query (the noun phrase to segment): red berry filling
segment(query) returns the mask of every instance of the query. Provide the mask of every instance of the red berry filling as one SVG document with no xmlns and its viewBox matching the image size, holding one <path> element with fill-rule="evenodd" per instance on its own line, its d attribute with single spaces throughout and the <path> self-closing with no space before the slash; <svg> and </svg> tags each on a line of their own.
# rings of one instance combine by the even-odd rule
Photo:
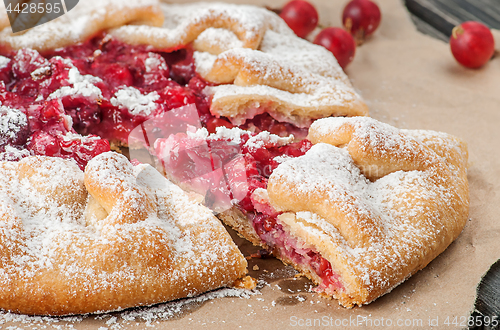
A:
<svg viewBox="0 0 500 330">
<path fill-rule="evenodd" d="M 101 34 L 83 43 L 42 54 L 30 49 L 25 49 L 6 55 L 12 60 L 0 69 L 0 101 L 3 105 L 19 110 L 28 117 L 28 125 L 22 129 L 18 139 L 0 139 L 0 153 L 6 148 L 1 146 L 7 144 L 17 148 L 30 150 L 32 154 L 74 158 L 83 169 L 87 161 L 99 153 L 109 150 L 109 141 L 122 145 L 127 145 L 129 134 L 136 127 L 148 120 L 185 105 L 195 105 L 201 124 L 213 132 L 217 126 L 233 127 L 227 119 L 214 117 L 209 111 L 210 101 L 201 91 L 209 84 L 196 73 L 193 58 L 193 51 L 189 47 L 169 53 L 155 50 L 148 46 L 133 46 L 122 43 L 105 34 Z M 255 132 L 267 130 L 282 136 L 292 133 L 301 138 L 305 137 L 305 129 L 301 130 L 290 124 L 282 124 L 263 113 L 242 126 Z M 71 132 L 71 147 L 67 147 L 64 136 Z"/>
<path fill-rule="evenodd" d="M 278 137 L 263 133 L 259 135 L 234 129 L 207 136 L 196 132 L 175 134 L 166 139 L 158 139 L 155 145 L 156 152 L 169 176 L 186 188 L 204 195 L 206 204 L 217 212 L 226 210 L 233 206 L 237 207 L 250 219 L 257 234 L 270 249 L 317 274 L 321 281 L 318 290 L 330 293 L 343 288 L 338 275 L 332 269 L 331 264 L 318 253 L 310 248 L 301 246 L 297 240 L 285 232 L 277 217 L 279 213 L 274 210 L 267 200 L 258 198 L 257 189 L 266 189 L 268 179 L 281 160 L 288 157 L 298 157 L 305 154 L 313 145 L 307 139 L 300 142 L 279 142 Z"/>
<path fill-rule="evenodd" d="M 271 249 L 276 250 L 279 255 L 288 259 L 294 263 L 315 273 L 321 280 L 320 284 L 315 290 L 319 292 L 325 292 L 332 295 L 335 291 L 341 291 L 344 287 L 338 274 L 334 272 L 329 261 L 322 257 L 321 254 L 310 248 L 302 246 L 296 239 L 285 232 L 279 223 L 276 215 L 271 216 L 261 213 L 253 214 L 253 226 L 259 236 Z"/>
</svg>

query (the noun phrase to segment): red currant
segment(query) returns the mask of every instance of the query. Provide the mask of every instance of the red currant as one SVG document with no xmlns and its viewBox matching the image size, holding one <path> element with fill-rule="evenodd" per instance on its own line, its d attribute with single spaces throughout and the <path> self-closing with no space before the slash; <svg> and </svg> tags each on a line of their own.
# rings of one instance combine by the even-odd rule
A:
<svg viewBox="0 0 500 330">
<path fill-rule="evenodd" d="M 269 130 L 271 134 L 274 134 L 283 137 L 285 137 L 289 135 L 288 132 L 286 125 L 278 123 L 273 125 L 272 125 Z"/>
<path fill-rule="evenodd" d="M 494 51 L 494 38 L 489 28 L 481 23 L 472 21 L 468 21 L 455 27 L 450 38 L 450 47 L 453 55 L 458 62 L 464 66 L 470 68 L 479 68 L 488 62 L 493 55 Z"/>
<path fill-rule="evenodd" d="M 60 148 L 58 140 L 55 136 L 43 131 L 37 131 L 31 138 L 30 144 L 27 148 L 34 152 L 35 155 L 42 155 L 54 157 L 60 154 Z"/>
<path fill-rule="evenodd" d="M 111 63 L 106 65 L 103 73 L 104 78 L 107 80 L 108 84 L 114 87 L 123 86 L 123 85 L 127 86 L 131 86 L 133 83 L 133 76 L 128 68 L 124 65 L 116 63 Z"/>
<path fill-rule="evenodd" d="M 269 218 L 265 218 L 263 222 L 263 227 L 266 232 L 268 232 L 272 230 L 275 226 L 276 224 L 274 219 L 267 217 Z"/>
<path fill-rule="evenodd" d="M 375 3 L 370 0 L 353 0 L 348 3 L 343 10 L 342 19 L 343 24 L 346 28 L 355 38 L 358 42 L 362 42 L 367 37 L 373 33 L 379 26 L 381 19 L 381 13 L 379 8 Z"/>
<path fill-rule="evenodd" d="M 318 23 L 318 14 L 316 10 L 313 5 L 306 1 L 300 0 L 294 0 L 289 2 L 285 5 L 280 13 L 280 16 L 288 25 L 295 33 L 298 37 L 304 38 L 311 32 L 315 29 Z"/>
<path fill-rule="evenodd" d="M 229 128 L 233 128 L 235 126 L 228 121 L 222 118 L 214 118 L 216 117 L 209 119 L 206 125 L 207 127 L 208 132 L 212 134 L 215 133 L 216 133 L 216 128 L 222 126 Z"/>
<path fill-rule="evenodd" d="M 318 34 L 314 40 L 314 43 L 323 46 L 330 51 L 331 51 L 336 58 L 340 66 L 344 69 L 353 59 L 355 54 L 356 44 L 351 34 L 340 28 L 330 27 L 323 30 Z"/>
</svg>

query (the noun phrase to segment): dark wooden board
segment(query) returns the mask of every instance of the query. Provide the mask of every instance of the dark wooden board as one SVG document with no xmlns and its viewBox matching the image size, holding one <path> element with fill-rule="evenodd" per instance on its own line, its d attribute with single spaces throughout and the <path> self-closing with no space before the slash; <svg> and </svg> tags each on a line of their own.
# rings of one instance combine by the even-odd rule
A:
<svg viewBox="0 0 500 330">
<path fill-rule="evenodd" d="M 451 35 L 453 27 L 463 22 L 472 20 L 481 22 L 491 28 L 500 29 L 500 0 L 404 0 L 405 4 L 412 16 L 412 18 L 419 31 L 440 39 L 447 41 Z"/>
<path fill-rule="evenodd" d="M 494 264 L 492 265 L 490 269 L 482 279 L 477 289 L 477 296 L 475 304 L 475 309 L 471 315 L 472 319 L 471 322 L 472 326 L 469 327 L 470 330 L 491 329 L 497 330 L 500 329 L 500 259 Z"/>
<path fill-rule="evenodd" d="M 463 22 L 472 20 L 481 22 L 491 28 L 500 29 L 500 0 L 403 0 L 418 30 L 421 32 L 442 40 L 448 42 L 450 36 L 453 28 Z M 483 277 L 477 288 L 477 295 L 474 310 L 469 317 L 469 330 L 489 329 L 500 330 L 500 260 L 498 260 Z"/>
</svg>

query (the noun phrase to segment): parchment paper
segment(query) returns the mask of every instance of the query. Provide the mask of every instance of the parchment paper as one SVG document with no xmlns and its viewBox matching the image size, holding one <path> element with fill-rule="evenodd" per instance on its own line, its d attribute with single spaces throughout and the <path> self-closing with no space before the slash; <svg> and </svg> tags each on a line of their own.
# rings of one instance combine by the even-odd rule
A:
<svg viewBox="0 0 500 330">
<path fill-rule="evenodd" d="M 321 328 L 353 329 L 359 328 L 452 329 L 464 326 L 474 303 L 476 286 L 491 264 L 500 258 L 500 199 L 497 193 L 500 189 L 500 88 L 500 59 L 496 58 L 478 71 L 460 67 L 453 58 L 447 44 L 417 32 L 401 0 L 378 0 L 382 13 L 382 23 L 373 37 L 357 49 L 355 58 L 346 71 L 354 85 L 370 107 L 372 117 L 402 128 L 439 130 L 456 135 L 468 143 L 469 149 L 470 219 L 461 235 L 450 247 L 427 267 L 388 294 L 362 308 L 344 309 L 334 301 L 326 300 L 308 291 L 310 282 L 302 278 L 295 279 L 293 270 L 284 266 L 275 259 L 253 259 L 249 261 L 250 275 L 261 280 L 258 293 L 247 298 L 233 297 L 220 298 L 201 302 L 186 302 L 183 306 L 167 309 L 163 316 L 158 311 L 145 309 L 140 311 L 145 315 L 151 315 L 148 323 L 142 318 L 124 319 L 122 313 L 71 319 L 27 319 L 24 324 L 18 319 L 13 322 L 5 322 L 7 316 L 3 313 L 4 323 L 0 327 L 40 328 L 107 329 L 140 329 L 150 326 L 157 329 L 277 329 L 304 328 L 309 325 Z M 346 1 L 318 0 L 312 2 L 317 6 L 322 26 L 340 26 L 341 11 Z M 236 238 L 245 256 L 257 250 L 248 243 Z M 284 2 L 254 1 L 251 3 L 279 8 Z M 256 264 L 259 270 L 252 270 Z"/>
</svg>

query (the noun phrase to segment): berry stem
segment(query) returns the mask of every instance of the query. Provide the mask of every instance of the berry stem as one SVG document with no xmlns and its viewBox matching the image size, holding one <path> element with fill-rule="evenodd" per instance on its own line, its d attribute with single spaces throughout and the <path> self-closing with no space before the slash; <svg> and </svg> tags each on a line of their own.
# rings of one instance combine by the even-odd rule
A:
<svg viewBox="0 0 500 330">
<path fill-rule="evenodd" d="M 461 25 L 457 25 L 459 26 L 455 26 L 452 31 L 452 37 L 455 39 L 457 39 L 458 36 L 463 34 L 464 32 L 464 30 Z"/>
<path fill-rule="evenodd" d="M 348 17 L 345 22 L 345 27 L 348 32 L 351 33 L 352 25 L 352 19 L 349 17 Z"/>
</svg>

